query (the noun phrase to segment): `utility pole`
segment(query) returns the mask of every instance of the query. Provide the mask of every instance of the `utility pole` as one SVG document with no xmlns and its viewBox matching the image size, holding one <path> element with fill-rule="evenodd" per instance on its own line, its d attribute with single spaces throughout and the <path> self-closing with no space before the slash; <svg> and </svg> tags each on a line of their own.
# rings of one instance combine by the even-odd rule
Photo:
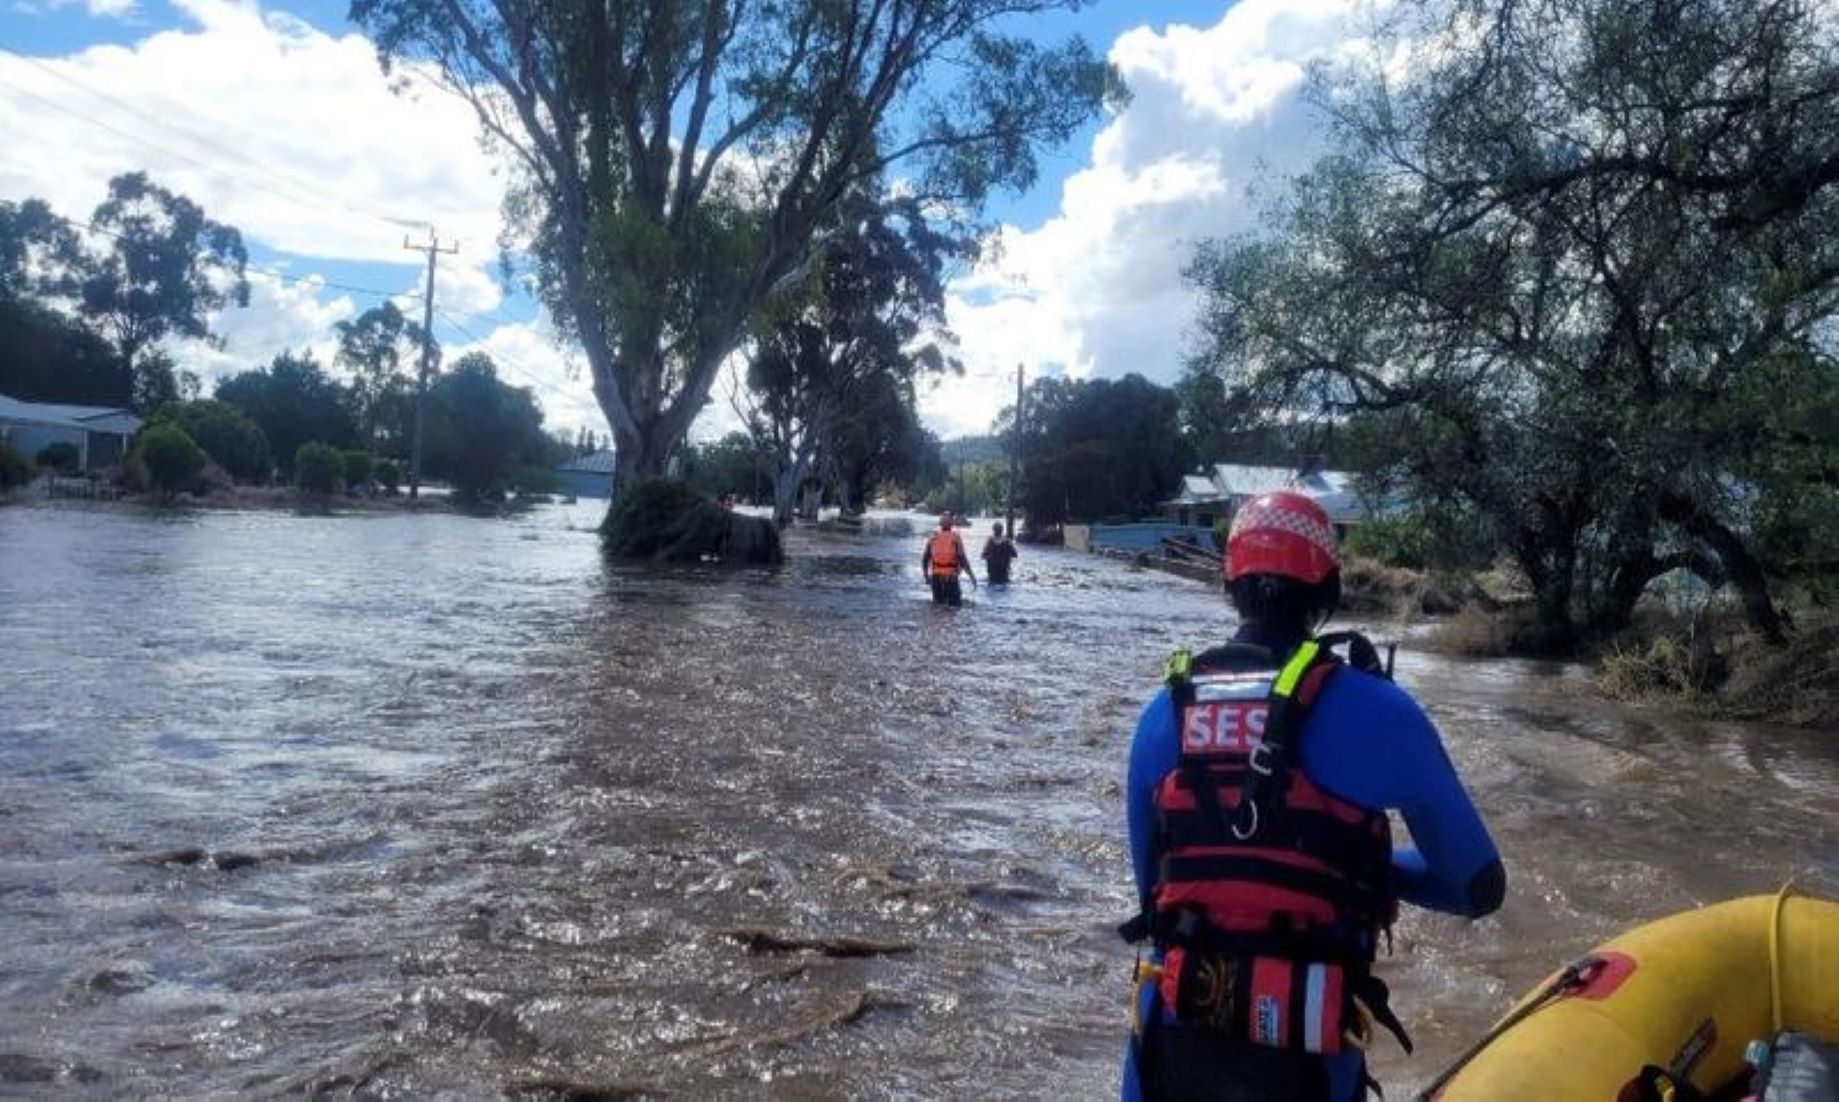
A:
<svg viewBox="0 0 1839 1102">
<path fill-rule="evenodd" d="M 1010 539 L 1015 539 L 1015 501 L 1019 479 L 1019 458 L 1022 437 L 1021 432 L 1024 395 L 1023 386 L 1023 365 L 1018 363 L 1016 371 L 1016 399 L 1011 447 L 1009 487 L 1007 506 L 1005 512 L 1006 523 L 1005 529 Z"/>
<path fill-rule="evenodd" d="M 425 245 L 418 245 L 405 238 L 404 249 L 427 253 L 427 262 L 421 361 L 419 370 L 413 424 L 409 495 L 411 499 L 418 499 L 423 447 L 425 397 L 428 379 L 431 372 L 433 351 L 432 322 L 436 257 L 440 253 L 457 254 L 457 241 L 444 248 L 439 243 L 434 228 L 430 225 L 428 241 Z"/>
</svg>

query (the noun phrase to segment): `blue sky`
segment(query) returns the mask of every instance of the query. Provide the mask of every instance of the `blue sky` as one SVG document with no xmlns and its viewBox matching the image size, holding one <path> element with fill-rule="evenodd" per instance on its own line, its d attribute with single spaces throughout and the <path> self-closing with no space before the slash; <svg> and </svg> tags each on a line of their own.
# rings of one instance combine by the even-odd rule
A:
<svg viewBox="0 0 1839 1102">
<path fill-rule="evenodd" d="M 254 305 L 219 318 L 223 347 L 174 349 L 182 361 L 210 379 L 264 361 L 281 347 L 330 347 L 330 325 L 381 300 L 419 290 L 420 259 L 402 248 L 403 220 L 430 219 L 463 250 L 442 262 L 436 331 L 449 350 L 490 350 L 511 381 L 534 387 L 554 426 L 605 428 L 566 347 L 551 339 L 534 303 L 496 279 L 497 183 L 465 107 L 441 92 L 391 96 L 338 0 L 0 0 L 0 149 L 0 200 L 42 195 L 67 216 L 86 216 L 112 174 L 142 167 L 244 230 L 259 281 Z M 1123 114 L 1099 121 L 1044 160 L 1041 180 L 1025 195 L 996 197 L 985 213 L 1002 226 L 1000 256 L 955 285 L 952 320 L 967 374 L 928 391 L 921 402 L 929 424 L 948 435 L 983 430 L 1016 360 L 1085 377 L 1139 370 L 1166 383 L 1178 373 L 1190 297 L 1179 279 L 1180 259 L 1198 238 L 1244 230 L 1255 218 L 1249 187 L 1302 165 L 1318 145 L 1298 97 L 1303 66 L 1346 46 L 1357 0 L 1101 0 L 1078 11 L 1034 18 L 1027 29 L 1047 41 L 1080 33 L 1122 68 L 1135 98 Z M 723 428 L 718 410 L 700 435 Z"/>
</svg>

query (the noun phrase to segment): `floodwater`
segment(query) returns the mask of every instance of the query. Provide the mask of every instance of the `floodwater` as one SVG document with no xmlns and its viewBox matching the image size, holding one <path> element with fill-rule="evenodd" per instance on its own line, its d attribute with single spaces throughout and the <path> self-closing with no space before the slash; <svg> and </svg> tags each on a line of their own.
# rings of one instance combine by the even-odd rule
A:
<svg viewBox="0 0 1839 1102">
<path fill-rule="evenodd" d="M 332 518 L 218 512 L 168 516 L 71 506 L 0 511 L 0 1096 L 111 1096 L 1101 1098 L 1115 1093 L 1130 954 L 1110 933 L 1131 907 L 1119 781 L 1134 717 L 1170 647 L 1222 638 L 1230 613 L 1206 586 L 1072 554 L 1025 548 L 1010 592 L 975 591 L 955 614 L 925 602 L 913 538 L 797 536 L 783 571 L 651 570 L 603 565 L 587 505 L 492 522 L 436 515 Z M 1511 900 L 1500 915 L 1475 924 L 1407 911 L 1385 971 L 1422 1047 L 1377 1061 L 1394 1097 L 1425 1081 L 1523 987 L 1624 925 L 1707 900 L 1772 889 L 1790 873 L 1839 888 L 1839 745 L 1829 738 L 1601 704 L 1573 668 L 1451 661 L 1405 650 L 1399 676 L 1431 710 L 1508 858 Z"/>
</svg>

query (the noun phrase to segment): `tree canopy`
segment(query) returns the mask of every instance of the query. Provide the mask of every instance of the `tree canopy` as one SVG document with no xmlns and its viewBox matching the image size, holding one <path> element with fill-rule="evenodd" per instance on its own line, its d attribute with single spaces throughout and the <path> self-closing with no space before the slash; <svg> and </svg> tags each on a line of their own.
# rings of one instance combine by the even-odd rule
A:
<svg viewBox="0 0 1839 1102">
<path fill-rule="evenodd" d="M 238 409 L 258 426 L 268 441 L 274 458 L 288 474 L 301 445 L 317 441 L 341 449 L 356 443 L 358 434 L 349 390 L 328 374 L 309 354 L 284 352 L 276 357 L 268 368 L 240 373 L 219 382 L 215 392 L 216 399 Z"/>
<path fill-rule="evenodd" d="M 1020 495 L 1030 523 L 1053 526 L 1070 520 L 1129 519 L 1152 511 L 1176 489 L 1191 457 L 1179 426 L 1179 402 L 1174 392 L 1133 373 L 1117 380 L 1099 379 L 1081 381 L 1050 377 L 1037 378 L 1025 391 L 1021 435 L 1022 486 Z M 1008 406 L 999 417 L 994 433 L 1001 439 L 1013 432 L 1015 409 Z"/>
<path fill-rule="evenodd" d="M 660 474 L 706 402 L 719 368 L 744 338 L 760 305 L 804 275 L 813 242 L 833 233 L 840 204 L 854 189 L 898 169 L 916 198 L 944 210 L 974 212 L 991 190 L 1032 184 L 1040 150 L 1069 138 L 1119 88 L 1110 69 L 1079 39 L 1051 48 L 998 30 L 999 23 L 1077 5 L 1080 0 L 785 0 L 671 0 L 610 4 L 560 0 L 353 0 L 350 17 L 376 40 L 385 62 L 430 62 L 476 109 L 483 126 L 521 174 L 507 207 L 512 235 L 534 258 L 548 310 L 583 347 L 598 400 L 617 441 L 619 487 Z"/>
<path fill-rule="evenodd" d="M 1199 368 L 1220 374 L 1238 398 L 1278 420 L 1363 414 L 1387 461 L 1383 472 L 1431 512 L 1474 517 L 1489 525 L 1533 585 L 1548 645 L 1560 649 L 1623 625 L 1651 579 L 1679 567 L 1736 590 L 1762 634 L 1782 637 L 1781 589 L 1834 524 L 1839 383 L 1828 336 L 1839 286 L 1839 46 L 1831 20 L 1794 0 L 1653 5 L 1639 0 L 1534 0 L 1503 6 L 1458 2 L 1422 7 L 1421 44 L 1407 66 L 1364 73 L 1324 96 L 1344 143 L 1296 184 L 1261 237 L 1215 242 L 1200 250 L 1190 273 L 1205 296 Z"/>
</svg>

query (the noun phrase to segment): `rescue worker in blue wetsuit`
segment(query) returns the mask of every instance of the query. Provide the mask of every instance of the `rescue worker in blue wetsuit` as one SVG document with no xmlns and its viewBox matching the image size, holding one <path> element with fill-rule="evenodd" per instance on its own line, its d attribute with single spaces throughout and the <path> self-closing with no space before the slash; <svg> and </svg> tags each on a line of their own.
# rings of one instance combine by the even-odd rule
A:
<svg viewBox="0 0 1839 1102">
<path fill-rule="evenodd" d="M 1344 1102 L 1362 1097 L 1367 1079 L 1363 1051 L 1378 1024 L 1409 1044 L 1370 966 L 1401 901 L 1470 918 L 1494 912 L 1505 895 L 1505 874 L 1497 852 L 1424 711 L 1388 677 L 1371 644 L 1359 636 L 1315 636 L 1339 603 L 1340 585 L 1332 526 L 1320 506 L 1302 494 L 1279 492 L 1252 499 L 1235 514 L 1224 559 L 1227 589 L 1242 621 L 1231 643 L 1199 655 L 1171 655 L 1164 688 L 1144 708 L 1132 744 L 1127 785 L 1130 848 L 1141 912 L 1119 931 L 1152 951 L 1139 965 L 1135 1027 L 1124 1065 L 1122 1098 L 1203 1102 Z M 1386 810 L 1400 812 L 1413 844 L 1394 847 Z"/>
</svg>

